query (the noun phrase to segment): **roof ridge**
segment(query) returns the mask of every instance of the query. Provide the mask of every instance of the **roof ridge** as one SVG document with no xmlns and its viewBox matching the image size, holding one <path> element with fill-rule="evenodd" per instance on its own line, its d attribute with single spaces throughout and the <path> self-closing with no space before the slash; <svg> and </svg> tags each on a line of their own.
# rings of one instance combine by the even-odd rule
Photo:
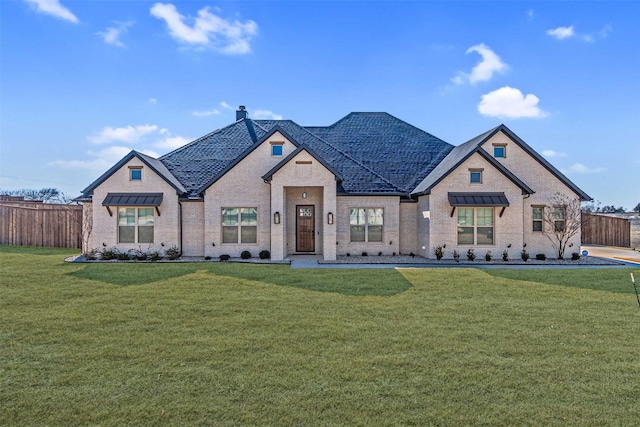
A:
<svg viewBox="0 0 640 427">
<path fill-rule="evenodd" d="M 395 184 L 375 171 L 349 155 L 338 148 L 334 145 L 313 133 L 306 128 L 297 124 L 298 123 L 292 122 L 294 123 L 306 132 L 327 145 L 341 154 L 346 158 L 350 160 L 359 166 L 373 174 L 382 180 L 396 189 L 401 192 L 406 192 Z"/>
</svg>

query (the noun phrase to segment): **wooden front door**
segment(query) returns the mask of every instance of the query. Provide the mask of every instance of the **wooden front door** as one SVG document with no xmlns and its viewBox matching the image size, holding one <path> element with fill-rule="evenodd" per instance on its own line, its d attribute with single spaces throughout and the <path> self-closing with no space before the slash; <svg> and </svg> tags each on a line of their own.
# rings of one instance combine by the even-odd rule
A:
<svg viewBox="0 0 640 427">
<path fill-rule="evenodd" d="M 313 205 L 297 205 L 296 208 L 297 215 L 296 226 L 296 252 L 314 252 L 315 248 L 314 207 Z"/>
</svg>

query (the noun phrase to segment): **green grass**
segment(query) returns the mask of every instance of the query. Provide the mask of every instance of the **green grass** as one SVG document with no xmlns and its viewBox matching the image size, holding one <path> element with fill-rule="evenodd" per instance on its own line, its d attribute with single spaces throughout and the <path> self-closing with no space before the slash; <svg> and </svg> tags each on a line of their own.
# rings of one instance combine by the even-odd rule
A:
<svg viewBox="0 0 640 427">
<path fill-rule="evenodd" d="M 220 263 L 166 264 L 69 264 L 61 261 L 71 252 L 63 250 L 0 247 L 0 425 L 151 425 L 560 425 L 637 425 L 640 394 L 640 314 L 627 269 L 499 270 L 454 269 L 394 270 L 291 270 L 287 267 Z"/>
</svg>

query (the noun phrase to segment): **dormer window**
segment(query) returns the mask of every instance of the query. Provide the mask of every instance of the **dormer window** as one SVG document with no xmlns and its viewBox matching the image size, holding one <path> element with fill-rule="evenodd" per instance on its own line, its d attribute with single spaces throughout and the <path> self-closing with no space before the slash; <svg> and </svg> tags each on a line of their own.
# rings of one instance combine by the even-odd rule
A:
<svg viewBox="0 0 640 427">
<path fill-rule="evenodd" d="M 129 169 L 130 177 L 130 181 L 141 181 L 142 179 L 142 167 L 130 167 Z"/>
<path fill-rule="evenodd" d="M 277 142 L 273 141 L 275 142 L 271 142 L 271 155 L 274 156 L 278 157 L 283 155 L 283 148 L 284 142 L 280 141 L 281 142 Z"/>
<path fill-rule="evenodd" d="M 506 158 L 506 145 L 494 145 L 493 148 L 493 154 L 494 158 Z"/>
</svg>

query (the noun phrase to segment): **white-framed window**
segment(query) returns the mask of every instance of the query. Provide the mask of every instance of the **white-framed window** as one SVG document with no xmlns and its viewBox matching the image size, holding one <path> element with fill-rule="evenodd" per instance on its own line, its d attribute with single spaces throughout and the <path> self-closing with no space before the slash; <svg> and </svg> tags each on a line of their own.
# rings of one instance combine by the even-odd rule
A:
<svg viewBox="0 0 640 427">
<path fill-rule="evenodd" d="M 470 169 L 469 172 L 469 182 L 472 184 L 482 184 L 483 182 L 483 170 L 481 169 Z"/>
<path fill-rule="evenodd" d="M 554 207 L 554 227 L 556 232 L 561 232 L 565 230 L 565 225 L 566 211 L 564 207 Z"/>
<path fill-rule="evenodd" d="M 494 145 L 493 148 L 493 152 L 494 158 L 506 158 L 506 145 Z"/>
<path fill-rule="evenodd" d="M 227 244 L 234 243 L 253 244 L 257 243 L 257 208 L 253 207 L 245 207 L 241 208 L 236 207 L 232 208 L 222 208 L 222 243 Z"/>
<path fill-rule="evenodd" d="M 532 207 L 532 231 L 535 232 L 542 232 L 543 230 L 543 223 L 544 207 L 540 206 L 536 207 Z"/>
<path fill-rule="evenodd" d="M 384 208 L 350 208 L 350 242 L 383 242 L 384 216 Z"/>
<path fill-rule="evenodd" d="M 494 207 L 479 208 L 458 208 L 457 224 L 458 230 L 458 245 L 494 245 Z"/>
<path fill-rule="evenodd" d="M 141 181 L 142 179 L 142 167 L 130 167 L 129 170 L 129 175 L 130 181 Z"/>
<path fill-rule="evenodd" d="M 118 207 L 118 243 L 154 243 L 154 207 Z"/>
</svg>

